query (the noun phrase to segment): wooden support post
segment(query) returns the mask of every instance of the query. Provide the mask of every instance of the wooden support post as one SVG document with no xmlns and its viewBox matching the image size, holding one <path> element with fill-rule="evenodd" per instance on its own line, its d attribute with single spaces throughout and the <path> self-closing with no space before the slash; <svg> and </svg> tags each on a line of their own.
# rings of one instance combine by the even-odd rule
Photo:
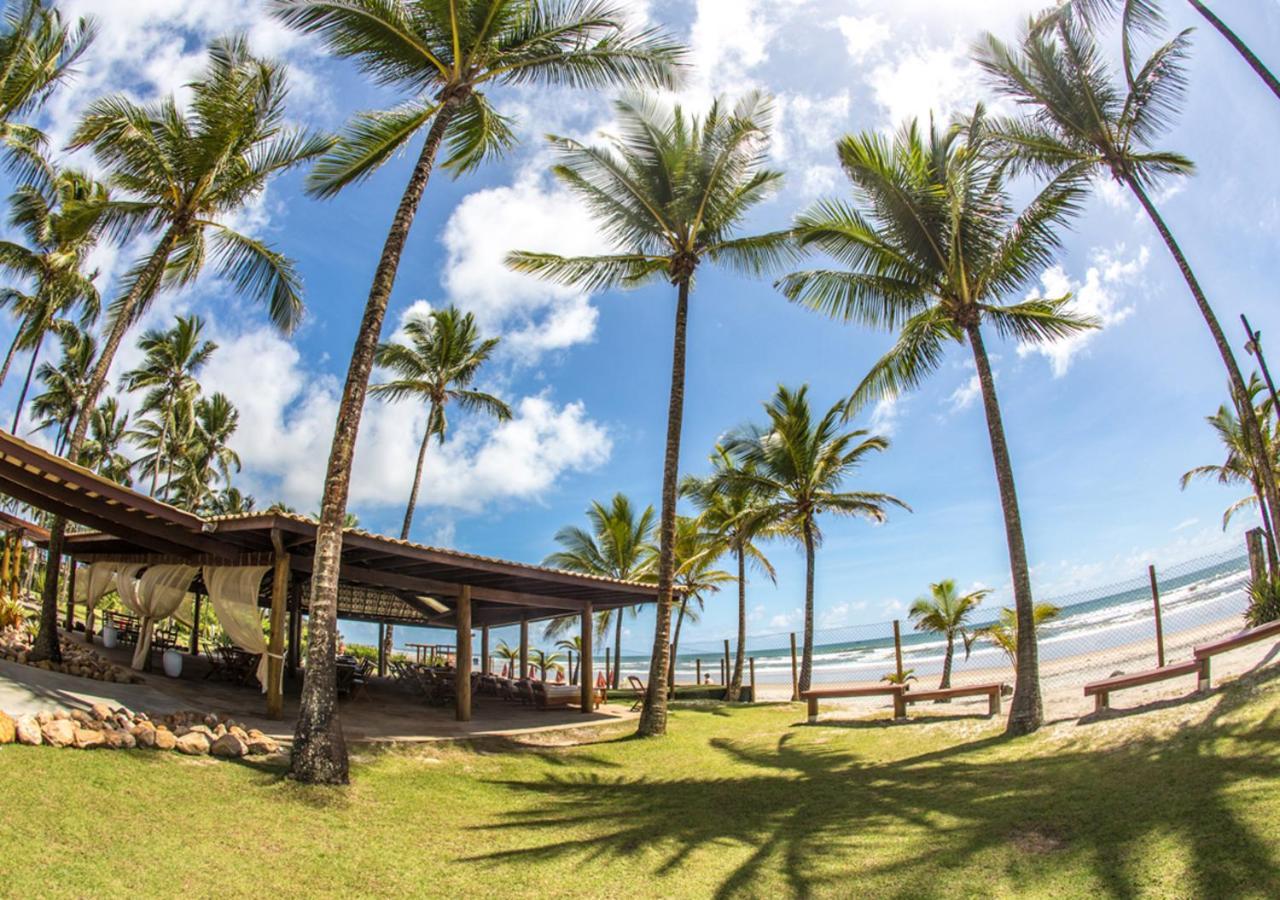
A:
<svg viewBox="0 0 1280 900">
<path fill-rule="evenodd" d="M 695 675 L 696 681 L 700 686 L 702 683 L 701 660 L 699 658 L 695 660 Z"/>
<path fill-rule="evenodd" d="M 519 642 L 519 677 L 522 679 L 528 679 L 529 634 L 528 625 L 527 620 L 522 618 L 520 623 Z"/>
<path fill-rule="evenodd" d="M 798 680 L 796 635 L 793 631 L 790 636 L 791 670 L 793 691 L 791 699 L 794 702 L 799 700 Z M 816 704 L 812 707 L 811 717 L 811 721 L 816 718 Z"/>
<path fill-rule="evenodd" d="M 893 622 L 893 632 L 895 653 L 896 671 L 899 685 L 903 685 L 903 676 L 904 672 L 903 665 L 900 626 L 899 620 L 895 619 Z"/>
<path fill-rule="evenodd" d="M 567 663 L 566 661 L 568 683 L 571 685 L 577 685 L 577 674 L 574 668 L 574 654 L 573 650 L 566 649 L 566 653 Z"/>
<path fill-rule="evenodd" d="M 379 623 L 377 635 L 377 672 L 379 677 L 385 677 L 387 669 L 387 661 L 385 641 L 385 633 L 386 627 L 385 623 Z"/>
<path fill-rule="evenodd" d="M 189 645 L 189 653 L 196 656 L 199 652 L 199 640 L 202 591 L 198 590 L 194 592 L 192 623 L 191 634 Z"/>
<path fill-rule="evenodd" d="M 481 627 L 481 673 L 485 675 L 491 674 L 490 637 L 490 633 L 489 626 L 486 625 Z"/>
<path fill-rule="evenodd" d="M 295 581 L 291 586 L 290 597 L 288 650 L 287 655 L 287 668 L 291 678 L 296 678 L 299 670 L 301 657 L 302 624 L 301 603 L 301 584 Z"/>
<path fill-rule="evenodd" d="M 605 649 L 604 668 L 606 684 L 612 685 L 611 650 L 607 645 Z"/>
<path fill-rule="evenodd" d="M 74 629 L 75 615 L 75 584 L 77 567 L 74 559 L 70 559 L 67 583 L 68 593 L 66 605 L 67 631 Z M 85 641 L 92 640 L 92 630 L 86 614 Z M 6 562 L 8 557 L 8 549 L 6 545 Z"/>
<path fill-rule="evenodd" d="M 586 604 L 581 615 L 581 660 L 580 665 L 581 669 L 580 702 L 582 713 L 587 714 L 594 712 L 594 686 L 591 670 L 593 627 L 593 614 L 591 604 Z"/>
<path fill-rule="evenodd" d="M 726 699 L 727 697 L 728 686 L 732 675 L 732 670 L 730 644 L 729 639 L 724 639 L 724 663 L 725 677 L 723 682 L 726 687 Z"/>
<path fill-rule="evenodd" d="M 1149 576 L 1153 603 L 1158 665 L 1162 669 L 1165 665 L 1165 652 L 1160 599 L 1157 578 L 1154 565 L 1149 565 Z"/>
<path fill-rule="evenodd" d="M 1251 578 L 1252 582 L 1258 582 L 1267 576 L 1266 561 L 1263 548 L 1263 533 L 1261 528 L 1254 528 L 1247 531 L 1245 535 L 1248 555 L 1250 564 Z"/>
<path fill-rule="evenodd" d="M 456 627 L 456 649 L 455 676 L 456 720 L 462 722 L 468 722 L 471 718 L 471 700 L 472 637 L 471 628 L 472 619 L 471 590 L 470 585 L 461 585 L 455 607 Z"/>
<path fill-rule="evenodd" d="M 755 660 L 752 656 L 749 660 L 751 692 L 751 702 L 754 703 L 758 702 L 756 691 Z"/>
<path fill-rule="evenodd" d="M 287 625 L 287 610 L 290 576 L 290 559 L 284 549 L 283 538 L 278 530 L 273 529 L 271 535 L 275 553 L 273 565 L 271 602 L 269 618 L 269 633 L 267 679 L 267 716 L 272 719 L 281 718 L 283 714 L 283 684 L 285 633 Z"/>
</svg>

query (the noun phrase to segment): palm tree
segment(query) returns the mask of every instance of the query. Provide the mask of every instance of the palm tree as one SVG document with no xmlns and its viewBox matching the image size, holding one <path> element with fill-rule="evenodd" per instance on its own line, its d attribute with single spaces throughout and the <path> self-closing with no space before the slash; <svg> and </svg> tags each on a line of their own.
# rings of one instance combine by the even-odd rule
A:
<svg viewBox="0 0 1280 900">
<path fill-rule="evenodd" d="M 516 674 L 520 660 L 520 654 L 518 648 L 514 648 L 510 646 L 504 641 L 500 641 L 495 651 L 495 655 L 508 663 L 510 675 L 512 679 L 517 678 Z"/>
<path fill-rule="evenodd" d="M 1092 28 L 1102 20 L 1119 15 L 1122 22 L 1122 42 L 1125 68 L 1132 84 L 1133 32 L 1148 36 L 1156 34 L 1164 27 L 1165 19 L 1158 0 L 1067 0 L 1062 8 L 1078 15 Z M 1277 98 L 1280 98 L 1280 81 L 1234 31 L 1200 0 L 1188 0 L 1189 5 L 1227 40 Z"/>
<path fill-rule="evenodd" d="M 1165 177 L 1192 173 L 1193 163 L 1177 153 L 1149 149 L 1152 143 L 1169 125 L 1169 119 L 1181 103 L 1186 85 L 1183 63 L 1189 51 L 1189 32 L 1185 31 L 1155 51 L 1131 77 L 1127 91 L 1115 88 L 1105 60 L 1086 29 L 1070 14 L 1059 14 L 1047 21 L 1046 27 L 1030 27 L 1016 50 L 987 34 L 974 57 L 1001 93 L 1028 109 L 1027 115 L 995 124 L 1006 156 L 1016 167 L 1044 173 L 1059 179 L 1082 179 L 1090 175 L 1109 176 L 1129 189 L 1138 200 L 1172 254 L 1210 332 L 1229 377 L 1244 432 L 1254 446 L 1263 446 L 1262 432 L 1234 353 L 1189 263 L 1147 192 Z M 1261 465 L 1263 490 L 1270 509 L 1280 509 L 1273 465 Z"/>
<path fill-rule="evenodd" d="M 208 497 L 202 510 L 203 514 L 211 516 L 244 514 L 253 511 L 255 504 L 254 496 L 242 494 L 240 490 L 233 486 L 229 486 L 224 489 L 213 494 Z"/>
<path fill-rule="evenodd" d="M 988 589 L 980 589 L 961 595 L 953 578 L 930 584 L 930 594 L 917 598 L 910 608 L 908 614 L 915 624 L 915 629 L 945 635 L 946 647 L 940 689 L 950 688 L 954 651 L 954 644 L 957 634 L 965 638 L 968 621 L 984 598 L 992 592 Z"/>
<path fill-rule="evenodd" d="M 705 595 L 719 590 L 722 584 L 735 580 L 733 575 L 713 567 L 728 549 L 728 544 L 720 533 L 706 529 L 701 517 L 678 516 L 674 549 L 675 561 L 674 581 L 678 594 L 676 622 L 672 632 L 671 658 L 667 674 L 669 687 L 673 688 L 682 626 L 686 618 L 693 623 L 700 621 L 700 614 L 704 607 Z"/>
<path fill-rule="evenodd" d="M 9 225 L 21 232 L 26 244 L 0 240 L 0 269 L 31 284 L 30 294 L 10 287 L 0 294 L 0 302 L 13 308 L 19 319 L 13 339 L 0 370 L 0 384 L 4 381 L 16 351 L 27 350 L 32 354 L 15 412 L 12 431 L 16 433 L 44 338 L 51 332 L 67 326 L 64 316 L 77 309 L 80 328 L 88 328 L 99 313 L 99 294 L 93 282 L 96 274 L 85 275 L 81 268 L 99 236 L 101 216 L 93 213 L 93 208 L 109 199 L 107 188 L 76 169 L 51 169 L 51 180 L 43 186 L 22 185 L 10 197 Z"/>
<path fill-rule="evenodd" d="M 137 344 L 144 354 L 144 360 L 138 368 L 125 372 L 122 378 L 125 389 L 130 392 L 146 390 L 140 409 L 152 417 L 150 428 L 138 436 L 155 431 L 155 447 L 143 464 L 151 471 L 150 493 L 155 497 L 161 470 L 167 469 L 165 497 L 169 497 L 168 482 L 172 475 L 173 462 L 172 443 L 178 434 L 180 423 L 186 423 L 193 432 L 195 424 L 194 408 L 200 389 L 197 376 L 218 346 L 213 342 L 202 339 L 204 323 L 197 315 L 177 317 L 175 325 L 168 330 L 152 329 L 144 333 Z"/>
<path fill-rule="evenodd" d="M 184 112 L 173 97 L 143 107 L 120 95 L 92 102 L 70 144 L 72 149 L 91 148 L 117 196 L 103 206 L 109 228 L 122 239 L 142 229 L 159 233 L 151 252 L 134 264 L 122 281 L 123 294 L 112 303 L 110 327 L 76 417 L 67 453 L 77 459 L 92 417 L 83 413 L 95 407 L 123 338 L 161 290 L 194 282 L 208 262 L 240 292 L 265 301 L 271 321 L 284 331 L 293 328 L 301 314 L 300 284 L 291 261 L 262 241 L 234 230 L 226 222 L 264 189 L 273 176 L 315 157 L 330 147 L 332 140 L 286 127 L 287 85 L 283 66 L 251 55 L 243 37 L 214 40 L 205 72 L 189 86 L 192 101 Z M 31 651 L 33 659 L 58 659 L 57 622 L 57 575 L 44 583 L 40 629 Z M 66 524 L 60 517 L 53 520 L 48 547 L 51 571 L 57 572 Z"/>
<path fill-rule="evenodd" d="M 651 544 L 655 512 L 650 504 L 638 515 L 626 494 L 616 493 L 608 506 L 594 500 L 586 512 L 591 530 L 568 525 L 556 533 L 555 540 L 563 549 L 547 556 L 543 564 L 571 571 L 623 580 L 644 581 L 652 577 L 655 554 Z M 615 653 L 620 657 L 624 607 L 601 611 L 596 618 L 597 633 L 603 637 L 612 622 L 615 629 Z M 553 637 L 563 633 L 578 621 L 572 616 L 550 620 L 544 632 L 544 637 Z M 614 665 L 612 689 L 620 687 L 620 666 Z"/>
<path fill-rule="evenodd" d="M 505 153 L 516 141 L 511 120 L 494 109 L 484 91 L 493 86 L 542 83 L 601 89 L 622 85 L 674 86 L 683 49 L 656 30 L 631 31 L 625 6 L 599 0 L 359 0 L 271 0 L 276 15 L 292 27 L 320 36 L 335 55 L 355 59 L 376 83 L 409 93 L 412 98 L 394 108 L 356 115 L 333 152 L 319 162 L 308 181 L 312 194 L 329 197 L 369 175 L 425 130 L 425 136 L 383 245 L 351 356 L 330 452 L 317 539 L 311 610 L 313 633 L 291 768 L 294 777 L 310 782 L 346 783 L 347 756 L 336 718 L 333 655 L 341 532 L 359 423 L 387 308 L 408 234 L 442 145 L 448 145 L 444 167 L 459 175 Z"/>
<path fill-rule="evenodd" d="M 931 128 L 926 136 L 912 120 L 891 141 L 876 132 L 846 137 L 837 144 L 841 163 L 854 188 L 855 205 L 825 200 L 799 219 L 798 230 L 803 244 L 827 252 L 842 268 L 796 272 L 779 282 L 789 298 L 836 318 L 900 332 L 893 348 L 873 366 L 850 397 L 849 414 L 873 399 L 895 396 L 916 387 L 941 364 L 948 342 L 969 343 L 979 381 L 1004 520 L 1016 607 L 1028 639 L 1020 650 L 1017 685 L 1009 722 L 1011 733 L 1026 733 L 1040 726 L 1042 718 L 1029 570 L 1011 461 L 982 325 L 994 326 L 998 334 L 1027 343 L 1051 341 L 1094 325 L 1064 308 L 1069 298 L 1021 300 L 1025 290 L 1049 264 L 1058 245 L 1055 225 L 1076 209 L 1081 187 L 1074 181 L 1052 183 L 1018 214 L 1007 193 L 999 164 L 989 158 L 990 135 L 984 111 L 979 106 L 964 128 Z"/>
<path fill-rule="evenodd" d="M 806 564 L 803 650 L 798 689 L 808 690 L 812 681 L 815 557 L 823 536 L 817 519 L 821 515 L 857 516 L 881 523 L 887 518 L 886 506 L 910 509 L 902 500 L 885 493 L 840 491 L 841 484 L 859 468 L 866 455 L 888 449 L 889 439 L 860 430 L 841 431 L 841 421 L 846 404 L 840 401 L 814 422 L 805 385 L 794 391 L 782 386 L 764 407 L 770 423 L 766 427 L 749 426 L 732 436 L 725 445 L 740 464 L 732 477 L 759 498 L 748 516 L 760 526 L 798 542 L 804 547 Z"/>
<path fill-rule="evenodd" d="M 733 670 L 725 698 L 733 703 L 739 699 L 744 674 L 747 612 L 746 593 L 746 573 L 748 561 L 755 568 L 764 572 L 776 585 L 776 573 L 772 565 L 756 544 L 756 540 L 770 536 L 759 520 L 751 517 L 750 513 L 759 500 L 755 487 L 736 475 L 740 466 L 724 446 L 718 445 L 710 457 L 712 472 L 705 477 L 686 476 L 680 487 L 681 495 L 690 499 L 699 512 L 704 527 L 718 534 L 735 557 L 738 589 L 738 617 L 737 638 Z"/>
<path fill-rule="evenodd" d="M 23 176 L 38 175 L 43 167 L 39 155 L 46 142 L 45 136 L 35 127 L 22 123 L 18 119 L 37 110 L 55 88 L 73 74 L 75 64 L 94 40 L 97 27 L 91 18 L 81 18 L 73 25 L 66 24 L 56 7 L 47 0 L 18 0 L 6 4 L 0 34 L 0 144 L 4 145 L 11 162 Z"/>
<path fill-rule="evenodd" d="M 534 649 L 530 651 L 532 667 L 541 671 L 541 680 L 545 682 L 547 679 L 547 674 L 549 669 L 561 668 L 560 664 L 562 660 L 561 656 L 553 652 L 549 653 L 540 649 Z"/>
<path fill-rule="evenodd" d="M 1001 609 L 998 620 L 991 624 L 975 630 L 973 637 L 986 637 L 1005 653 L 1011 664 L 1016 667 L 1019 661 L 1019 649 L 1021 645 L 1018 639 L 1019 627 L 1018 618 L 1014 610 L 1006 607 Z M 1039 602 L 1034 605 L 1032 619 L 1033 625 L 1038 629 L 1042 624 L 1057 617 L 1061 611 L 1059 607 L 1047 602 Z M 966 649 L 972 641 L 966 639 Z"/>
<path fill-rule="evenodd" d="M 717 100 L 703 118 L 690 117 L 679 105 L 668 111 L 655 101 L 634 98 L 616 103 L 620 134 L 608 147 L 591 147 L 569 138 L 550 138 L 563 162 L 552 171 L 587 204 L 617 248 L 617 253 L 588 257 L 565 257 L 547 253 L 514 252 L 507 260 L 514 269 L 587 290 L 637 286 L 656 278 L 668 281 L 677 291 L 659 533 L 658 605 L 647 693 L 637 732 L 644 737 L 666 733 L 666 687 L 674 578 L 674 550 L 680 443 L 683 417 L 688 304 L 696 270 L 705 261 L 721 263 L 754 275 L 786 256 L 787 232 L 736 237 L 749 211 L 769 196 L 780 182 L 781 173 L 765 168 L 772 114 L 771 100 L 753 92 L 729 111 Z"/>
<path fill-rule="evenodd" d="M 73 420 L 84 401 L 95 360 L 96 343 L 92 335 L 67 328 L 59 333 L 62 350 L 61 359 L 56 365 L 48 362 L 41 363 L 35 374 L 36 381 L 45 389 L 32 399 L 31 409 L 38 422 L 36 430 L 54 429 L 54 451 L 66 455 Z"/>
<path fill-rule="evenodd" d="M 240 456 L 228 444 L 238 427 L 239 412 L 224 393 L 216 392 L 208 397 L 199 397 L 193 408 L 194 427 L 189 445 L 180 458 L 180 472 L 173 495 L 175 504 L 193 511 L 230 504 L 244 505 L 240 495 L 219 497 L 218 483 L 230 491 L 232 471 L 239 472 L 241 468 Z"/>
<path fill-rule="evenodd" d="M 455 401 L 465 410 L 488 414 L 502 422 L 511 419 L 511 410 L 505 402 L 490 394 L 469 388 L 500 341 L 499 337 L 481 340 L 473 313 L 464 314 L 452 305 L 444 309 L 410 317 L 404 327 L 406 343 L 391 341 L 378 346 L 375 356 L 376 364 L 391 371 L 395 380 L 370 386 L 370 393 L 392 401 L 411 399 L 425 404 L 428 409 L 427 425 L 419 449 L 414 477 L 400 536 L 403 541 L 409 539 L 422 478 L 426 451 L 432 436 L 443 445 L 447 428 L 446 406 Z M 393 625 L 387 624 L 384 631 L 384 644 L 389 654 L 394 638 Z"/>
<path fill-rule="evenodd" d="M 580 635 L 575 635 L 570 638 L 564 638 L 557 641 L 554 647 L 566 651 L 569 655 L 569 669 L 568 676 L 570 683 L 576 683 L 581 666 L 582 650 L 582 639 Z M 579 661 L 576 667 L 572 664 L 575 657 Z"/>
<path fill-rule="evenodd" d="M 135 463 L 119 449 L 125 444 L 129 430 L 129 415 L 120 411 L 117 398 L 108 396 L 93 412 L 88 439 L 83 446 L 79 462 L 99 474 L 125 486 L 132 486 L 132 470 Z"/>
</svg>

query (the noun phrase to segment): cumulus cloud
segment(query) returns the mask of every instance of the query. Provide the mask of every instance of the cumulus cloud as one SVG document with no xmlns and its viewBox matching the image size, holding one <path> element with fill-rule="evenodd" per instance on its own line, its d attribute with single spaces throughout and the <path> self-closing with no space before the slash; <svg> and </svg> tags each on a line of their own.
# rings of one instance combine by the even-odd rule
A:
<svg viewBox="0 0 1280 900">
<path fill-rule="evenodd" d="M 874 50 L 879 49 L 889 38 L 891 31 L 890 27 L 878 17 L 873 15 L 864 16 L 842 15 L 837 18 L 837 25 L 844 39 L 848 53 L 855 62 L 861 62 Z"/>
<path fill-rule="evenodd" d="M 981 395 L 981 385 L 979 376 L 975 373 L 956 388 L 948 398 L 951 412 L 958 412 L 969 408 Z"/>
</svg>

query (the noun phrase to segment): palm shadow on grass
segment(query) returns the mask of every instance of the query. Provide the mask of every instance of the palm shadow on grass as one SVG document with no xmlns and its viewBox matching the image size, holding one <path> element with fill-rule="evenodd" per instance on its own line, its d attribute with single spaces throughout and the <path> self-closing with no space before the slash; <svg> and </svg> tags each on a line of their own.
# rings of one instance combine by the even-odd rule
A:
<svg viewBox="0 0 1280 900">
<path fill-rule="evenodd" d="M 712 738 L 706 776 L 665 779 L 573 773 L 500 783 L 515 795 L 527 797 L 527 807 L 506 822 L 482 830 L 510 829 L 546 838 L 536 845 L 471 857 L 478 866 L 495 859 L 536 862 L 572 856 L 594 865 L 656 849 L 663 853 L 654 875 L 676 874 L 696 851 L 735 848 L 746 855 L 719 883 L 717 896 L 751 894 L 757 876 L 778 871 L 795 894 L 842 893 L 855 883 L 886 885 L 894 896 L 932 896 L 944 892 L 946 873 L 995 865 L 1019 887 L 1029 889 L 1074 869 L 1090 871 L 1108 895 L 1127 897 L 1140 893 L 1146 877 L 1142 869 L 1148 841 L 1172 835 L 1184 849 L 1187 893 L 1198 897 L 1280 892 L 1280 873 L 1272 850 L 1238 814 L 1244 792 L 1275 790 L 1280 716 L 1273 712 L 1258 724 L 1243 723 L 1230 715 L 1248 701 L 1251 684 L 1225 691 L 1206 721 L 1164 738 L 1139 737 L 1101 753 L 1085 746 L 1033 749 L 1033 755 L 1018 755 L 1029 743 L 996 736 L 888 762 L 875 762 L 847 749 L 808 745 L 793 731 L 771 746 Z"/>
</svg>

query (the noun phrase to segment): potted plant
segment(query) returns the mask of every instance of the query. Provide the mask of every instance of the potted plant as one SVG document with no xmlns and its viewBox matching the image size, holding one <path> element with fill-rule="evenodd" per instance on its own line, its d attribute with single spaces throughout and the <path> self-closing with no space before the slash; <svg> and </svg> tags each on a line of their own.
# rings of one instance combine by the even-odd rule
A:
<svg viewBox="0 0 1280 900">
<path fill-rule="evenodd" d="M 118 630 L 114 622 L 109 620 L 104 623 L 101 632 L 102 640 L 104 648 L 109 649 L 115 649 L 118 645 Z"/>
</svg>

